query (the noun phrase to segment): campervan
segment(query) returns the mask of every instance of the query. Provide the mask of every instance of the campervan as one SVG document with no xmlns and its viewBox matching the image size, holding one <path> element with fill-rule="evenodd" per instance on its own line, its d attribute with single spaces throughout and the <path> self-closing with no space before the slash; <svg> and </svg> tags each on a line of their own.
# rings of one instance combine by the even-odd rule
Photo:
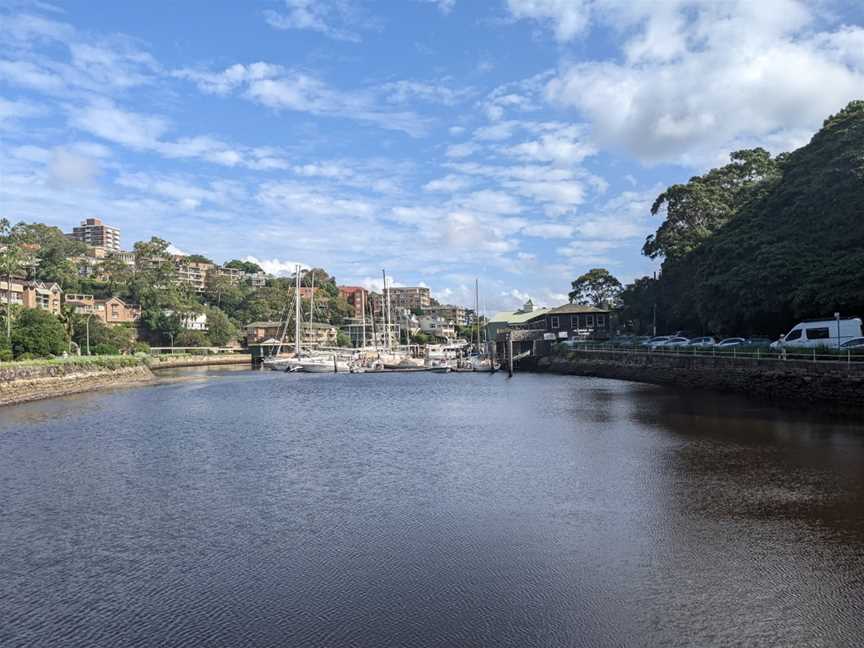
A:
<svg viewBox="0 0 864 648">
<path fill-rule="evenodd" d="M 787 334 L 771 344 L 771 348 L 778 349 L 792 347 L 819 347 L 838 348 L 842 343 L 862 335 L 862 320 L 858 318 L 842 318 L 840 319 L 814 320 L 806 320 L 795 325 Z"/>
</svg>

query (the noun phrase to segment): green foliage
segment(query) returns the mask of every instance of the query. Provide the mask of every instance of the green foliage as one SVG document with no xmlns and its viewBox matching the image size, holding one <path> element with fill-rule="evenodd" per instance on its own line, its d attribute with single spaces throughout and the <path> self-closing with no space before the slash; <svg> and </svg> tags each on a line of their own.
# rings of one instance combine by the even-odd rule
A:
<svg viewBox="0 0 864 648">
<path fill-rule="evenodd" d="M 96 345 L 92 352 L 96 355 L 119 355 L 120 351 L 116 346 L 106 343 L 101 343 Z"/>
<path fill-rule="evenodd" d="M 621 282 L 605 269 L 595 268 L 582 275 L 571 283 L 572 290 L 569 294 L 570 303 L 577 303 L 583 305 L 590 305 L 600 308 L 610 308 L 616 305 L 622 289 Z"/>
<path fill-rule="evenodd" d="M 856 101 L 825 121 L 825 125 L 806 146 L 774 160 L 774 167 L 762 156 L 763 166 L 754 165 L 755 172 L 734 177 L 725 188 L 726 196 L 715 186 L 715 203 L 724 206 L 720 227 L 707 227 L 708 234 L 695 249 L 684 236 L 679 244 L 669 242 L 660 230 L 675 231 L 674 221 L 664 223 L 654 239 L 660 247 L 646 247 L 646 254 L 662 253 L 666 255 L 659 283 L 661 297 L 675 328 L 698 328 L 716 333 L 765 334 L 772 338 L 799 319 L 832 316 L 834 312 L 856 315 L 864 315 L 864 154 L 864 101 Z"/>
<path fill-rule="evenodd" d="M 175 346 L 186 347 L 207 347 L 212 346 L 211 341 L 206 333 L 202 331 L 197 331 L 183 330 L 178 333 L 175 338 Z"/>
<path fill-rule="evenodd" d="M 79 348 L 82 354 L 87 354 L 87 339 L 88 327 L 91 353 L 98 353 L 95 349 L 102 345 L 110 347 L 119 352 L 133 352 L 136 343 L 134 329 L 127 325 L 117 325 L 109 326 L 96 317 L 89 317 L 89 325 L 86 321 L 86 316 L 78 315 L 75 323 L 72 338 Z"/>
<path fill-rule="evenodd" d="M 213 261 L 205 256 L 198 254 L 192 254 L 185 257 L 184 261 L 188 263 L 204 263 L 213 264 Z"/>
<path fill-rule="evenodd" d="M 654 319 L 656 310 L 658 330 L 665 330 L 663 319 L 665 312 L 660 301 L 660 295 L 658 281 L 649 277 L 642 277 L 627 285 L 621 293 L 620 298 L 622 308 L 620 316 L 623 324 L 626 329 L 638 334 L 649 334 L 653 332 Z"/>
<path fill-rule="evenodd" d="M 236 339 L 238 334 L 237 327 L 232 323 L 224 312 L 219 309 L 214 307 L 209 307 L 206 312 L 207 316 L 208 334 L 207 336 L 212 344 L 216 346 L 225 346 L 231 341 Z"/>
<path fill-rule="evenodd" d="M 421 331 L 419 331 L 411 337 L 412 344 L 425 345 L 429 344 L 432 340 L 431 336 Z M 462 337 L 467 337 L 466 335 Z"/>
<path fill-rule="evenodd" d="M 347 347 L 351 346 L 351 342 L 350 338 L 347 334 L 340 330 L 341 331 L 337 331 L 337 335 L 336 342 L 337 346 L 342 347 Z"/>
<path fill-rule="evenodd" d="M 237 269 L 249 274 L 263 272 L 263 269 L 257 264 L 253 262 L 234 259 L 224 264 L 224 267 L 229 268 Z"/>
<path fill-rule="evenodd" d="M 83 243 L 68 239 L 59 228 L 39 223 L 26 224 L 22 222 L 14 226 L 12 233 L 19 243 L 34 247 L 32 270 L 33 278 L 43 281 L 57 282 L 64 290 L 68 288 L 77 288 L 78 276 L 74 264 L 70 261 L 70 257 L 83 255 L 88 247 Z"/>
<path fill-rule="evenodd" d="M 754 188 L 763 187 L 780 176 L 780 163 L 762 148 L 732 152 L 730 164 L 710 171 L 702 176 L 693 177 L 685 184 L 673 185 L 657 197 L 651 209 L 653 215 L 665 211 L 665 220 L 655 234 L 648 237 L 642 252 L 651 258 L 662 257 L 669 259 L 679 258 L 693 251 L 734 217 L 742 206 L 755 195 Z"/>
<path fill-rule="evenodd" d="M 11 338 L 11 347 L 16 358 L 24 354 L 29 354 L 35 357 L 45 357 L 55 355 L 61 355 L 66 349 L 66 333 L 63 325 L 59 319 L 48 312 L 36 309 L 24 309 L 15 321 Z"/>
</svg>

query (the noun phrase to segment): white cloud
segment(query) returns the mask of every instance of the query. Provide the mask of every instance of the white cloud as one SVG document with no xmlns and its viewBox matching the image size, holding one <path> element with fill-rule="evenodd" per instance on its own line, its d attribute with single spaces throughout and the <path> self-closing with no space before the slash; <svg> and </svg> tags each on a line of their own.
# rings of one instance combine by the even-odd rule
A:
<svg viewBox="0 0 864 648">
<path fill-rule="evenodd" d="M 422 101 L 450 106 L 455 105 L 474 94 L 474 90 L 470 88 L 453 88 L 442 82 L 428 83 L 406 80 L 400 80 L 383 84 L 379 90 L 385 94 L 387 101 L 394 103 L 406 103 L 412 101 Z"/>
<path fill-rule="evenodd" d="M 553 131 L 542 134 L 538 139 L 524 142 L 501 150 L 506 154 L 530 161 L 548 162 L 562 166 L 570 166 L 580 163 L 586 158 L 596 153 L 596 148 L 587 140 L 585 130 L 582 126 L 576 125 L 553 126 Z"/>
<path fill-rule="evenodd" d="M 457 90 L 449 93 L 442 88 L 409 82 L 396 82 L 368 91 L 342 91 L 332 88 L 323 81 L 305 72 L 263 62 L 246 65 L 235 64 L 219 72 L 185 68 L 173 71 L 173 76 L 194 82 L 204 93 L 227 95 L 235 91 L 252 101 L 277 110 L 289 110 L 330 117 L 340 117 L 373 124 L 384 129 L 401 131 L 416 137 L 426 133 L 429 122 L 412 111 L 381 109 L 377 93 L 388 92 L 393 97 L 399 97 L 399 92 L 406 93 L 428 92 L 439 99 L 452 100 L 460 94 Z"/>
<path fill-rule="evenodd" d="M 481 148 L 474 143 L 468 142 L 463 143 L 449 145 L 446 150 L 445 155 L 450 158 L 464 158 L 472 155 Z"/>
<path fill-rule="evenodd" d="M 417 0 L 417 1 L 428 4 L 435 4 L 440 12 L 446 15 L 451 13 L 455 6 L 457 0 Z"/>
<path fill-rule="evenodd" d="M 87 157 L 72 152 L 63 148 L 55 148 L 48 164 L 48 170 L 51 183 L 55 185 L 85 187 L 92 186 L 100 171 L 98 163 Z"/>
<path fill-rule="evenodd" d="M 574 231 L 572 226 L 564 224 L 557 224 L 544 223 L 526 226 L 522 231 L 523 234 L 535 237 L 552 239 L 559 238 L 568 238 L 572 236 Z"/>
<path fill-rule="evenodd" d="M 624 149 L 645 161 L 670 161 L 701 165 L 717 162 L 717 152 L 727 153 L 734 146 L 768 145 L 777 152 L 801 143 L 803 132 L 813 132 L 827 115 L 837 111 L 852 99 L 859 98 L 864 87 L 864 28 L 847 26 L 832 32 L 813 32 L 816 22 L 805 4 L 796 0 L 777 0 L 757 3 L 741 0 L 719 3 L 679 0 L 660 12 L 647 12 L 654 5 L 635 5 L 646 13 L 624 45 L 625 61 L 583 62 L 564 66 L 558 76 L 547 85 L 547 96 L 554 104 L 576 108 L 592 122 L 593 137 L 608 148 Z M 622 5 L 607 0 L 597 18 L 612 20 L 627 14 Z"/>
<path fill-rule="evenodd" d="M 507 5 L 512 15 L 518 19 L 533 19 L 552 26 L 557 40 L 562 42 L 567 41 L 583 32 L 588 25 L 590 14 L 589 1 L 581 0 L 507 0 Z"/>
<path fill-rule="evenodd" d="M 364 19 L 358 9 L 346 0 L 284 0 L 286 11 L 282 13 L 271 10 L 264 11 L 265 21 L 274 28 L 282 30 L 307 30 L 317 32 L 333 39 L 352 42 L 358 42 L 362 39 L 356 29 L 370 28 L 370 23 Z"/>
<path fill-rule="evenodd" d="M 423 186 L 424 190 L 430 192 L 452 193 L 469 188 L 473 183 L 468 177 L 449 174 L 443 177 L 433 180 Z"/>
<path fill-rule="evenodd" d="M 277 258 L 267 259 L 260 259 L 254 256 L 246 256 L 241 260 L 254 263 L 261 267 L 265 273 L 280 277 L 284 277 L 293 276 L 298 265 L 303 270 L 311 269 L 310 265 L 296 261 L 285 260 L 281 260 Z"/>
</svg>

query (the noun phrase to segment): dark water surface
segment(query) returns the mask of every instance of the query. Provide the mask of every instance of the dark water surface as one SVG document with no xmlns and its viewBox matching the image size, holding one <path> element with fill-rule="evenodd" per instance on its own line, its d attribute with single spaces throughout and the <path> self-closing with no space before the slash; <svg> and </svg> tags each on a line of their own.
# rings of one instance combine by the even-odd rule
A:
<svg viewBox="0 0 864 648">
<path fill-rule="evenodd" d="M 724 396 L 686 394 L 632 383 L 574 377 L 464 374 L 316 375 L 210 371 L 205 379 L 67 398 L 0 409 L 0 647 L 248 646 L 404 647 L 443 646 L 861 646 L 864 633 L 864 421 L 835 421 Z"/>
</svg>

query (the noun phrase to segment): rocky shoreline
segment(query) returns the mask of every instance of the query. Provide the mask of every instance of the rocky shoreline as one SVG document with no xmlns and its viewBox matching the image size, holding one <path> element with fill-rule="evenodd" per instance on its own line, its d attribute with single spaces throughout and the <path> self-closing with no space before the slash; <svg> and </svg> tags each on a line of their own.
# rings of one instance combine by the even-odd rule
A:
<svg viewBox="0 0 864 648">
<path fill-rule="evenodd" d="M 115 361 L 96 362 L 74 361 L 28 365 L 0 365 L 0 406 L 11 405 L 103 389 L 157 383 L 159 370 L 172 368 L 251 364 L 248 356 L 215 357 L 199 356 L 184 356 L 161 360 L 157 358 L 122 358 Z"/>
</svg>

